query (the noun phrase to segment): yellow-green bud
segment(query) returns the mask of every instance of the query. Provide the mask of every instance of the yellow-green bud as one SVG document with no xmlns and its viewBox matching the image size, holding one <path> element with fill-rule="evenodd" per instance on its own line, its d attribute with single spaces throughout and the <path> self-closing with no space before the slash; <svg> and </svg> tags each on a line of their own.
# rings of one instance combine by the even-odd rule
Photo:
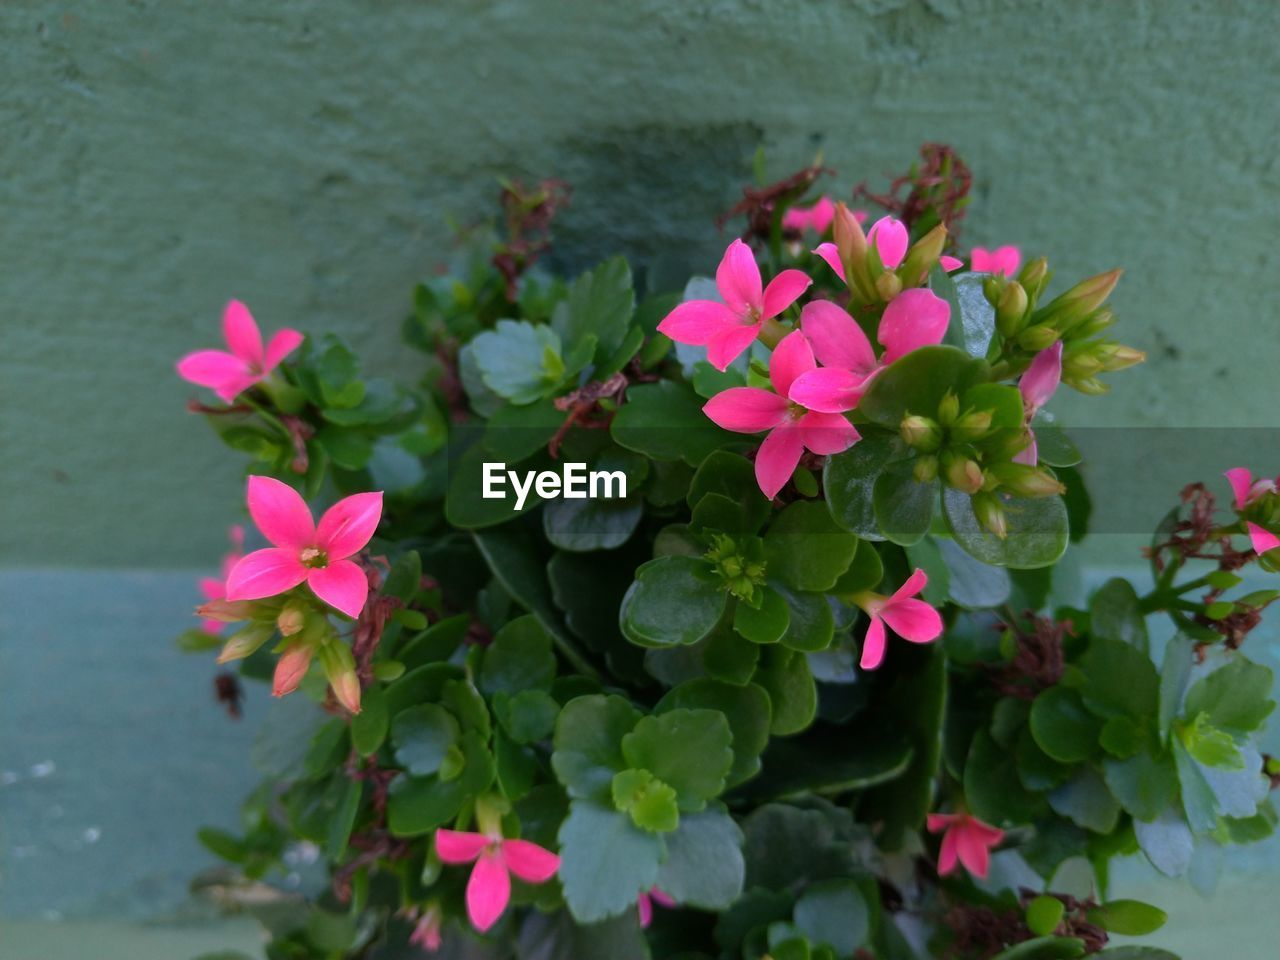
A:
<svg viewBox="0 0 1280 960">
<path fill-rule="evenodd" d="M 849 287 L 861 295 L 862 299 L 868 302 L 872 300 L 874 291 L 867 266 L 868 245 L 861 227 L 847 206 L 842 202 L 837 204 L 833 222 L 833 236 L 846 276 Z"/>
<path fill-rule="evenodd" d="M 913 477 L 917 483 L 929 483 L 936 479 L 938 472 L 938 458 L 930 453 L 917 458 L 913 467 Z"/>
<path fill-rule="evenodd" d="M 993 416 L 990 410 L 979 410 L 975 411 L 968 411 L 957 419 L 951 428 L 951 434 L 954 439 L 966 442 L 976 440 L 984 436 L 991 428 Z"/>
<path fill-rule="evenodd" d="M 296 635 L 303 629 L 306 624 L 307 610 L 302 605 L 291 601 L 285 605 L 277 617 L 276 625 L 283 637 L 290 637 Z"/>
<path fill-rule="evenodd" d="M 903 283 L 896 273 L 886 272 L 876 278 L 875 287 L 881 299 L 887 302 L 892 300 L 903 289 Z"/>
<path fill-rule="evenodd" d="M 938 449 L 941 439 L 941 429 L 935 421 L 919 415 L 909 415 L 903 418 L 900 427 L 900 435 L 905 443 L 924 452 L 932 452 Z"/>
<path fill-rule="evenodd" d="M 319 658 L 327 679 L 336 699 L 351 713 L 356 714 L 361 710 L 360 701 L 361 689 L 352 652 L 348 645 L 338 640 L 334 640 L 320 647 Z"/>
<path fill-rule="evenodd" d="M 1057 325 L 1066 337 L 1069 333 L 1070 339 L 1077 340 L 1089 339 L 1102 333 L 1114 324 L 1115 320 L 1114 312 L 1110 308 L 1104 307 L 1083 318 L 1075 324 L 1068 327 Z"/>
<path fill-rule="evenodd" d="M 1046 286 L 1051 274 L 1048 268 L 1046 258 L 1040 257 L 1027 263 L 1022 269 L 1017 278 L 1028 294 L 1031 300 L 1035 300 Z"/>
<path fill-rule="evenodd" d="M 999 303 L 1006 281 L 1003 275 L 997 274 L 988 274 L 983 281 L 983 293 L 988 302 L 994 307 Z"/>
<path fill-rule="evenodd" d="M 898 273 L 906 282 L 913 285 L 921 281 L 938 261 L 947 241 L 947 230 L 944 224 L 940 223 L 912 245 Z"/>
<path fill-rule="evenodd" d="M 1040 497 L 1063 494 L 1066 488 L 1047 471 L 1041 468 L 1019 463 L 1001 463 L 990 467 L 990 474 L 998 480 L 999 487 L 1015 495 L 1025 497 Z"/>
<path fill-rule="evenodd" d="M 272 635 L 274 631 L 272 624 L 253 623 L 230 635 L 217 658 L 217 663 L 221 664 L 248 657 L 259 649 Z"/>
<path fill-rule="evenodd" d="M 1095 377 L 1073 378 L 1064 377 L 1064 382 L 1075 389 L 1087 395 L 1096 396 L 1109 392 L 1109 386 Z"/>
<path fill-rule="evenodd" d="M 1018 336 L 1017 341 L 1020 347 L 1031 352 L 1038 352 L 1051 346 L 1058 338 L 1058 332 L 1053 327 L 1042 324 L 1024 329 Z"/>
<path fill-rule="evenodd" d="M 1103 344 L 1097 353 L 1102 363 L 1102 369 L 1107 372 L 1116 372 L 1145 361 L 1146 357 L 1145 352 L 1123 345 L 1113 343 Z"/>
<path fill-rule="evenodd" d="M 1028 299 L 1026 290 L 1017 280 L 1008 282 L 996 305 L 996 324 L 1001 334 L 1007 338 L 1013 338 L 1022 330 L 1026 317 Z"/>
<path fill-rule="evenodd" d="M 1093 376 L 1103 370 L 1103 362 L 1090 346 L 1085 349 L 1070 351 L 1064 354 L 1063 365 L 1063 376 L 1067 378 L 1081 378 Z"/>
<path fill-rule="evenodd" d="M 942 426 L 947 427 L 954 423 L 959 414 L 959 399 L 955 394 L 948 392 L 939 403 L 938 412 L 938 421 Z"/>
<path fill-rule="evenodd" d="M 941 463 L 944 473 L 945 480 L 948 485 L 969 494 L 977 493 L 983 486 L 984 478 L 980 466 L 973 460 L 957 454 L 947 452 L 943 454 Z"/>
<path fill-rule="evenodd" d="M 1006 516 L 997 496 L 991 493 L 982 493 L 973 497 L 971 503 L 976 518 L 982 527 L 1000 539 L 1005 539 L 1008 533 Z"/>
<path fill-rule="evenodd" d="M 1114 289 L 1124 271 L 1116 269 L 1087 279 L 1079 283 L 1053 301 L 1045 308 L 1044 319 L 1059 329 L 1070 329 L 1102 305 Z"/>
</svg>

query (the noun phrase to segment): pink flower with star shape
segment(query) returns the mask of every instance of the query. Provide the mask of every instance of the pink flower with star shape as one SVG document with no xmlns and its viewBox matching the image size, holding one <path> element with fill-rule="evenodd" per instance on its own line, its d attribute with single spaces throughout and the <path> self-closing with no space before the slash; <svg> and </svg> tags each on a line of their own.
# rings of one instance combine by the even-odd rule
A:
<svg viewBox="0 0 1280 960">
<path fill-rule="evenodd" d="M 511 886 L 510 873 L 526 882 L 537 884 L 545 882 L 554 876 L 560 865 L 560 857 L 532 842 L 472 832 L 460 832 L 441 828 L 435 834 L 436 851 L 443 863 L 456 865 L 475 862 L 466 890 L 468 915 L 474 927 L 482 933 L 490 929 L 505 910 L 510 900 Z"/>
<path fill-rule="evenodd" d="M 818 234 L 824 234 L 830 226 L 835 216 L 835 205 L 829 197 L 823 196 L 810 207 L 793 206 L 784 213 L 781 224 L 784 229 L 800 232 L 811 229 Z M 861 223 L 866 215 L 860 211 L 854 211 L 855 218 Z"/>
<path fill-rule="evenodd" d="M 270 477 L 251 476 L 248 481 L 247 505 L 252 519 L 273 547 L 252 552 L 238 561 L 226 579 L 226 597 L 230 601 L 259 599 L 276 596 L 305 582 L 319 599 L 352 618 L 358 617 L 368 597 L 368 579 L 363 569 L 350 559 L 369 542 L 381 518 L 382 492 L 354 494 L 335 503 L 315 525 L 305 501 L 292 487 Z"/>
<path fill-rule="evenodd" d="M 800 270 L 790 269 L 782 271 L 765 288 L 753 252 L 739 239 L 730 244 L 716 272 L 716 284 L 723 302 L 708 300 L 690 300 L 679 305 L 659 323 L 657 330 L 676 342 L 707 347 L 709 363 L 722 371 L 752 344 L 765 322 L 786 310 L 813 282 Z"/>
<path fill-rule="evenodd" d="M 1277 491 L 1277 481 L 1266 478 L 1254 479 L 1248 468 L 1238 467 L 1223 472 L 1233 491 L 1235 509 L 1240 512 L 1264 496 Z"/>
<path fill-rule="evenodd" d="M 971 255 L 971 269 L 975 272 L 981 272 L 1004 275 L 1011 277 L 1016 274 L 1020 265 L 1021 255 L 1019 248 L 1012 245 L 1007 245 L 990 250 L 980 247 L 973 248 Z"/>
<path fill-rule="evenodd" d="M 884 268 L 891 271 L 896 269 L 905 258 L 909 245 L 909 235 L 904 223 L 891 216 L 886 216 L 875 222 L 867 233 L 867 241 L 874 246 Z M 829 265 L 843 281 L 847 282 L 844 268 L 836 243 L 828 242 L 820 245 L 812 251 Z"/>
<path fill-rule="evenodd" d="M 422 914 L 415 924 L 414 928 L 409 937 L 409 943 L 418 947 L 425 953 L 434 953 L 439 951 L 442 945 L 442 930 L 443 918 L 441 908 L 436 904 L 432 904 Z"/>
<path fill-rule="evenodd" d="M 226 595 L 225 583 L 231 569 L 243 554 L 244 534 L 243 527 L 237 524 L 229 528 L 229 539 L 233 548 L 222 560 L 220 577 L 202 577 L 199 582 L 199 588 L 206 601 L 224 600 Z M 201 622 L 200 629 L 209 634 L 219 634 L 225 625 L 223 621 L 205 617 Z"/>
<path fill-rule="evenodd" d="M 805 450 L 820 455 L 841 453 L 861 438 L 855 427 L 838 412 L 823 412 L 806 407 L 790 396 L 793 385 L 802 374 L 816 369 L 816 361 L 808 340 L 801 331 L 793 331 L 779 342 L 770 359 L 769 373 L 773 391 L 754 387 L 732 387 L 711 398 L 703 408 L 708 417 L 722 428 L 741 433 L 769 432 L 755 458 L 755 474 L 761 490 L 772 500 L 791 477 Z M 827 406 L 839 406 L 838 402 L 814 390 L 810 392 Z"/>
<path fill-rule="evenodd" d="M 916 596 L 928 585 L 927 573 L 917 568 L 900 588 L 888 597 L 868 591 L 854 597 L 854 601 L 871 619 L 863 642 L 860 665 L 863 670 L 875 670 L 882 662 L 886 647 L 886 624 L 900 637 L 914 643 L 928 643 L 937 639 L 943 628 L 941 616 L 931 605 Z"/>
<path fill-rule="evenodd" d="M 1253 549 L 1260 556 L 1280 546 L 1280 538 L 1254 522 L 1245 522 Z"/>
<path fill-rule="evenodd" d="M 1012 458 L 1014 462 L 1035 466 L 1038 462 L 1038 450 L 1035 435 L 1030 426 L 1031 420 L 1056 392 L 1061 380 L 1063 345 L 1060 339 L 1048 348 L 1039 352 L 1019 380 L 1018 388 L 1023 400 L 1024 419 L 1031 442 Z"/>
<path fill-rule="evenodd" d="M 177 364 L 178 374 L 189 382 L 210 388 L 225 402 L 230 403 L 238 394 L 266 378 L 284 358 L 303 342 L 303 334 L 288 328 L 277 331 L 265 348 L 259 327 L 246 306 L 239 301 L 233 300 L 225 306 L 223 318 L 224 335 L 229 351 L 201 350 L 184 356 Z"/>
<path fill-rule="evenodd" d="M 637 907 L 641 929 L 646 929 L 652 924 L 654 904 L 670 909 L 676 907 L 676 901 L 669 895 L 656 886 L 638 895 Z"/>
<path fill-rule="evenodd" d="M 932 833 L 944 833 L 939 855 L 938 870 L 939 875 L 946 875 L 954 871 L 958 864 L 964 866 L 975 877 L 986 878 L 989 870 L 991 850 L 1003 840 L 1004 832 L 966 813 L 950 814 L 929 814 L 927 820 L 928 831 Z"/>
</svg>

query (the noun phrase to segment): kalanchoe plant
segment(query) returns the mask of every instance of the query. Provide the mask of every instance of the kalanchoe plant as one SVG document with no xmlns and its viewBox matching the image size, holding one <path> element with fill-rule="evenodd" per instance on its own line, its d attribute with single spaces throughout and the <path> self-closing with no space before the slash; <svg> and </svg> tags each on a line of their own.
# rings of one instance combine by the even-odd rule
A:
<svg viewBox="0 0 1280 960">
<path fill-rule="evenodd" d="M 812 192 L 821 168 L 744 191 L 745 236 L 730 243 L 713 279 L 694 277 L 680 294 L 637 289 L 627 262 L 613 258 L 567 282 L 529 269 L 566 194 L 559 185 L 505 189 L 506 236 L 470 235 L 470 260 L 418 289 L 404 334 L 422 353 L 420 380 L 403 386 L 366 378 L 343 343 L 279 334 L 265 350 L 245 307 L 227 308 L 228 354 L 181 362 L 180 374 L 217 392 L 222 404 L 193 403 L 231 448 L 248 455 L 247 511 L 268 546 L 230 559 L 184 646 L 211 650 L 302 706 L 267 726 L 269 780 L 246 802 L 241 835 L 205 830 L 202 839 L 251 881 L 269 881 L 303 849 L 318 850 L 328 875 L 303 901 L 265 911 L 272 958 L 403 957 L 817 959 L 1172 957 L 1156 947 L 1107 948 L 1110 934 L 1150 934 L 1165 918 L 1158 908 L 1112 896 L 1108 862 L 1139 849 L 1164 873 L 1183 874 L 1198 847 L 1251 842 L 1272 832 L 1277 762 L 1260 755 L 1256 739 L 1273 706 L 1271 671 L 1246 657 L 1244 640 L 1280 590 L 1236 595 L 1242 567 L 1280 570 L 1280 496 L 1274 483 L 1233 469 L 1234 515 L 1222 522 L 1204 488 L 1191 487 L 1150 548 L 1155 588 L 1141 596 L 1126 579 L 1107 582 L 1084 609 L 1063 605 L 1048 575 L 1088 517 L 1075 448 L 1045 409 L 1059 384 L 1091 394 L 1143 355 L 1106 339 L 1116 270 L 1051 291 L 1047 262 L 1005 247 L 957 259 L 953 231 L 966 204 L 970 173 L 947 148 L 929 145 L 919 166 L 879 199 L 889 212 L 875 219 Z M 572 497 L 568 464 L 583 464 L 615 494 Z M 1093 875 L 1088 890 L 1059 888 L 1064 862 L 1085 857 Z M 1178 635 L 1152 652 L 1145 618 L 1169 614 Z M 315 525 L 307 503 L 331 504 Z"/>
</svg>

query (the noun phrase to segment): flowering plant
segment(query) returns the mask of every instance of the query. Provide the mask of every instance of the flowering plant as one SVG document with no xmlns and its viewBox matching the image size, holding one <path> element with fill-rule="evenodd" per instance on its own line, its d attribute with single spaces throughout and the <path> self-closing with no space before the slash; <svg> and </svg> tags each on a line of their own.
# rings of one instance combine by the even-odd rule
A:
<svg viewBox="0 0 1280 960">
<path fill-rule="evenodd" d="M 280 331 L 266 348 L 249 310 L 233 301 L 224 318 L 229 353 L 194 353 L 178 371 L 223 401 L 196 405 L 227 444 L 249 457 L 246 511 L 267 547 L 231 556 L 185 640 L 298 704 L 271 735 L 283 743 L 267 783 L 245 803 L 242 834 L 204 830 L 203 841 L 251 881 L 272 878 L 303 845 L 321 856 L 326 880 L 283 910 L 251 897 L 271 929 L 270 958 L 454 956 L 540 958 L 745 958 L 1172 958 L 1158 947 L 1108 947 L 1111 935 L 1147 935 L 1164 922 L 1158 908 L 1111 895 L 1108 862 L 1139 850 L 1164 873 L 1185 873 L 1196 848 L 1258 840 L 1275 825 L 1268 791 L 1280 772 L 1255 744 L 1270 709 L 1271 673 L 1240 650 L 1276 590 L 1228 598 L 1249 563 L 1280 570 L 1280 497 L 1275 484 L 1233 469 L 1234 513 L 1220 524 L 1204 488 L 1191 487 L 1152 544 L 1153 591 L 1112 579 L 1082 608 L 1063 601 L 1050 570 L 1089 520 L 1077 450 L 1046 408 L 1060 384 L 1093 395 L 1143 355 L 1106 338 L 1115 270 L 1052 291 L 1048 262 L 1008 247 L 956 257 L 969 173 L 950 151 L 931 146 L 873 219 L 825 197 L 801 207 L 823 170 L 744 191 L 745 232 L 730 243 L 712 279 L 693 278 L 682 292 L 639 291 L 626 260 L 611 259 L 567 282 L 536 269 L 563 186 L 504 189 L 505 231 L 482 239 L 459 271 L 418 287 L 403 333 L 421 353 L 421 381 L 405 386 L 365 377 L 344 343 Z M 568 462 L 616 482 L 614 496 L 572 496 Z M 1178 636 L 1153 652 L 1145 617 L 1172 616 Z M 536 477 L 508 496 L 498 483 L 513 465 Z M 307 501 L 332 504 L 315 522 Z"/>
</svg>

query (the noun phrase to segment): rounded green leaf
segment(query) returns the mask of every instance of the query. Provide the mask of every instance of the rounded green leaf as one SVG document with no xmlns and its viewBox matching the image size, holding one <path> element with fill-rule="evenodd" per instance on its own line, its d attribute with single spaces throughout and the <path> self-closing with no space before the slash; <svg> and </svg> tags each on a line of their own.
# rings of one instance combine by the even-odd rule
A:
<svg viewBox="0 0 1280 960">
<path fill-rule="evenodd" d="M 870 432 L 846 452 L 829 457 L 823 471 L 823 485 L 828 508 L 836 522 L 842 527 L 865 539 L 884 540 L 875 517 L 872 495 L 876 481 L 896 449 L 901 446 L 894 435 L 877 432 Z"/>
<path fill-rule="evenodd" d="M 725 716 L 717 710 L 676 708 L 657 715 L 642 718 L 621 741 L 622 755 L 630 767 L 647 771 L 677 791 L 681 810 L 695 811 L 704 808 L 706 801 L 721 793 L 734 758 L 731 746 L 732 734 Z"/>
<path fill-rule="evenodd" d="M 667 693 L 654 708 L 655 713 L 660 714 L 672 709 L 711 709 L 720 711 L 727 720 L 732 736 L 733 763 L 726 780 L 726 787 L 732 787 L 754 776 L 761 768 L 759 757 L 768 744 L 771 718 L 770 698 L 761 686 L 750 684 L 741 686 L 712 679 L 702 678 L 684 682 Z"/>
<path fill-rule="evenodd" d="M 1025 909 L 1025 918 L 1028 929 L 1037 936 L 1046 936 L 1052 934 L 1056 929 L 1061 921 L 1065 911 L 1063 902 L 1056 897 L 1045 895 L 1033 898 L 1027 905 Z"/>
<path fill-rule="evenodd" d="M 786 600 L 778 592 L 766 588 L 762 593 L 760 608 L 755 608 L 744 602 L 738 602 L 734 612 L 733 628 L 743 637 L 757 644 L 777 643 L 787 633 L 791 616 L 790 608 Z"/>
<path fill-rule="evenodd" d="M 636 579 L 623 599 L 620 612 L 620 626 L 625 636 L 635 644 L 658 647 L 695 643 L 709 633 L 719 620 L 725 607 L 727 595 L 718 584 L 709 578 L 707 564 L 700 559 L 683 556 L 664 556 L 646 563 L 636 570 Z"/>
<path fill-rule="evenodd" d="M 1124 936 L 1145 936 L 1161 928 L 1167 920 L 1167 913 L 1154 906 L 1140 901 L 1123 899 L 1109 901 L 1088 911 L 1088 920 L 1110 932 Z"/>
<path fill-rule="evenodd" d="M 873 508 L 878 529 L 886 539 L 904 546 L 916 543 L 927 533 L 931 525 L 938 497 L 939 484 L 936 480 L 919 484 L 914 478 L 912 461 L 900 461 L 886 466 L 875 482 L 873 490 Z"/>
<path fill-rule="evenodd" d="M 552 649 L 552 639 L 534 615 L 525 615 L 507 623 L 495 635 L 491 644 L 485 649 L 477 680 L 480 689 L 489 696 L 499 692 L 514 694 L 530 688 L 549 689 L 556 672 L 556 661 Z"/>
<path fill-rule="evenodd" d="M 556 725 L 552 766 L 558 778 L 573 798 L 609 799 L 613 775 L 629 766 L 622 755 L 620 745 L 622 738 L 634 728 L 643 715 L 624 698 L 612 695 L 587 695 L 570 700 L 562 709 Z"/>
<path fill-rule="evenodd" d="M 856 883 L 850 879 L 826 880 L 809 887 L 797 901 L 794 910 L 794 924 L 812 943 L 829 945 L 839 956 L 851 956 L 857 948 L 864 944 L 870 932 L 870 913 L 866 901 Z"/>
<path fill-rule="evenodd" d="M 943 511 L 955 541 L 967 552 L 984 563 L 1018 569 L 1029 569 L 1047 566 L 1058 560 L 1066 549 L 1069 530 L 1066 506 L 1061 497 L 1024 498 L 1001 496 L 1001 503 L 1006 515 L 1008 535 L 1001 539 L 982 528 L 974 514 L 970 496 L 958 490 L 948 488 L 943 491 Z"/>
<path fill-rule="evenodd" d="M 947 393 L 961 394 L 971 386 L 985 379 L 988 370 L 985 362 L 973 359 L 955 346 L 924 346 L 897 360 L 879 374 L 859 402 L 858 411 L 869 420 L 896 431 L 907 414 L 935 416 L 941 401 Z"/>
<path fill-rule="evenodd" d="M 1091 756 L 1097 747 L 1102 724 L 1098 718 L 1086 710 L 1078 694 L 1064 687 L 1054 686 L 1040 693 L 1032 704 L 1029 723 L 1032 734 L 1037 744 L 1049 757 L 1064 763 L 1081 762 Z"/>
<path fill-rule="evenodd" d="M 799 501 L 790 505 L 774 518 L 764 538 L 765 554 L 769 576 L 777 579 L 796 590 L 818 592 L 829 590 L 848 568 L 858 548 L 859 539 L 836 524 L 825 504 L 813 501 Z"/>
<path fill-rule="evenodd" d="M 638 892 L 649 890 L 656 883 L 664 846 L 661 836 L 636 828 L 629 816 L 607 806 L 576 799 L 559 831 L 561 864 L 558 873 L 568 907 L 579 923 L 593 923 L 633 909 Z"/>
<path fill-rule="evenodd" d="M 547 502 L 542 515 L 545 536 L 553 545 L 567 551 L 582 552 L 613 549 L 625 543 L 635 531 L 643 515 L 643 502 L 637 498 L 619 499 L 587 498 L 583 499 L 561 499 Z"/>
<path fill-rule="evenodd" d="M 453 715 L 437 704 L 422 704 L 402 711 L 395 718 L 390 731 L 397 761 L 413 776 L 425 776 L 438 772 L 449 750 L 458 740 L 460 733 L 458 722 Z"/>
</svg>

